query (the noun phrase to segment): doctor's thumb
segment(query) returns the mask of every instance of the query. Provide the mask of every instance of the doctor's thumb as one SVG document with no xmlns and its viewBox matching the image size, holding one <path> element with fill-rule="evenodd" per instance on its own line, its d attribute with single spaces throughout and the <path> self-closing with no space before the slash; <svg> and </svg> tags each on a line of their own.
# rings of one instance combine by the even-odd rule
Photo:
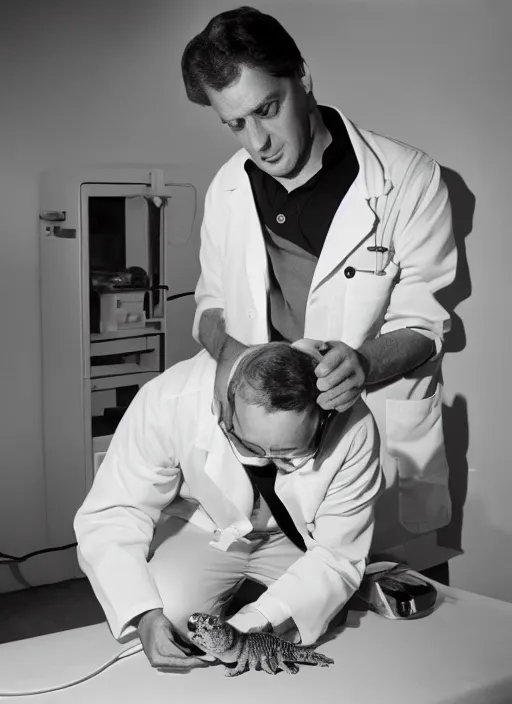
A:
<svg viewBox="0 0 512 704">
<path fill-rule="evenodd" d="M 329 344 L 321 340 L 307 338 L 306 338 L 295 341 L 292 346 L 310 355 L 319 362 L 322 362 L 323 356 L 330 348 Z"/>
</svg>

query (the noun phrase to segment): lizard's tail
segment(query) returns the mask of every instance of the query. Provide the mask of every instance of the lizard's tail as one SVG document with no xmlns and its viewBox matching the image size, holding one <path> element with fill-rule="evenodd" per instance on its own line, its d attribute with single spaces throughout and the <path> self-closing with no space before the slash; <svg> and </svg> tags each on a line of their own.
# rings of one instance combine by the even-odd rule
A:
<svg viewBox="0 0 512 704">
<path fill-rule="evenodd" d="M 314 646 L 297 646 L 291 643 L 287 642 L 283 649 L 284 659 L 293 662 L 315 664 L 324 667 L 334 664 L 334 660 L 314 650 Z"/>
<path fill-rule="evenodd" d="M 334 664 L 334 660 L 320 653 L 314 652 L 310 655 L 312 656 L 312 661 L 321 667 L 327 667 L 332 664 Z"/>
</svg>

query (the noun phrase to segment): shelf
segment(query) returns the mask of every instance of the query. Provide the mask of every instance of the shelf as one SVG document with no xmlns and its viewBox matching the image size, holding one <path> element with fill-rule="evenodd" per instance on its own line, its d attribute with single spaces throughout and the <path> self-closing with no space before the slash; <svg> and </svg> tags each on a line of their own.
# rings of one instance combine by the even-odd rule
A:
<svg viewBox="0 0 512 704">
<path fill-rule="evenodd" d="M 142 373 L 120 375 L 111 377 L 97 377 L 90 380 L 91 384 L 91 392 L 118 388 L 126 386 L 134 386 L 138 385 L 140 387 L 145 383 L 159 375 L 162 372 L 140 372 Z"/>
<path fill-rule="evenodd" d="M 137 328 L 129 329 L 131 328 L 120 329 L 116 331 L 112 331 L 101 333 L 90 333 L 90 340 L 92 343 L 115 339 L 134 337 L 138 337 L 157 334 L 165 334 L 157 327 L 156 323 L 151 325 L 147 325 L 143 328 Z"/>
<path fill-rule="evenodd" d="M 114 355 L 126 355 L 136 353 L 142 353 L 154 350 L 158 343 L 156 338 L 158 334 L 152 334 L 141 337 L 123 338 L 124 339 L 95 341 L 91 343 L 90 354 L 92 358 Z"/>
<path fill-rule="evenodd" d="M 121 364 L 99 365 L 91 366 L 91 379 L 95 379 L 104 377 L 128 374 L 141 373 L 141 366 L 136 363 L 119 363 Z M 151 371 L 159 371 L 157 370 L 148 370 Z"/>
</svg>

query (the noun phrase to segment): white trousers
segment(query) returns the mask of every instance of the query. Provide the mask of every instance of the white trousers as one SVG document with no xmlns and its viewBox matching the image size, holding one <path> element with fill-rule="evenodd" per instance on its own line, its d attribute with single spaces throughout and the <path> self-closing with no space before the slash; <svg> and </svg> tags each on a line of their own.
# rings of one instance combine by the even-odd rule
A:
<svg viewBox="0 0 512 704">
<path fill-rule="evenodd" d="M 158 525 L 151 548 L 152 554 L 148 566 L 155 580 L 163 605 L 164 613 L 178 631 L 185 636 L 187 632 L 187 620 L 193 612 L 221 613 L 241 583 L 247 578 L 267 587 L 280 577 L 303 553 L 280 531 L 269 533 L 256 532 L 246 536 L 248 543 L 240 541 L 233 543 L 227 551 L 219 550 L 208 543 L 214 538 L 213 533 L 205 531 L 179 518 L 169 517 L 166 521 Z"/>
</svg>

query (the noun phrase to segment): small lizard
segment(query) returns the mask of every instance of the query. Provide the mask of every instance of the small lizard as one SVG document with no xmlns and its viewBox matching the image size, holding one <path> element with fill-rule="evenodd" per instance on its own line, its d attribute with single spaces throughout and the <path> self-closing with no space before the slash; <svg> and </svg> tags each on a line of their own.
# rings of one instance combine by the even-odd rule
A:
<svg viewBox="0 0 512 704">
<path fill-rule="evenodd" d="M 236 662 L 235 667 L 226 666 L 226 676 L 231 677 L 242 674 L 249 670 L 262 670 L 270 674 L 276 674 L 280 668 L 289 674 L 296 674 L 299 669 L 296 663 L 307 663 L 326 667 L 335 662 L 323 654 L 315 652 L 315 646 L 306 646 L 296 645 L 268 633 L 243 633 L 216 616 L 202 613 L 194 613 L 187 622 L 192 642 L 210 655 L 217 657 L 222 656 L 222 660 Z"/>
</svg>

